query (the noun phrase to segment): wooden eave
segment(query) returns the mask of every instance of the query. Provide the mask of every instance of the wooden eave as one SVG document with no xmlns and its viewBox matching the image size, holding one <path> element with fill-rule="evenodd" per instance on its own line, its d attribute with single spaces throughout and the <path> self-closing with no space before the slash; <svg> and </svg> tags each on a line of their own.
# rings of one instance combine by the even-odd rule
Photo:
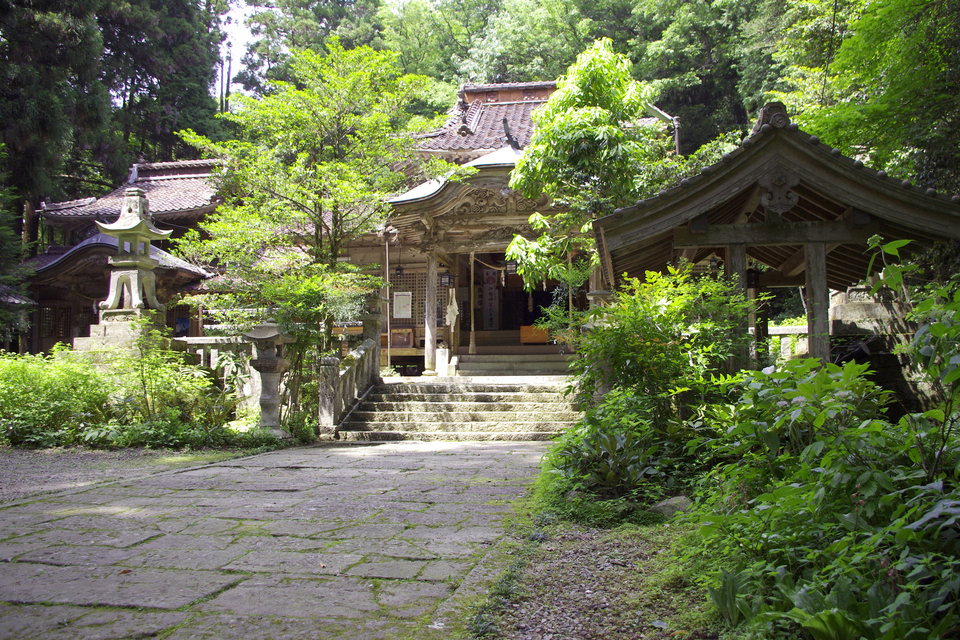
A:
<svg viewBox="0 0 960 640">
<path fill-rule="evenodd" d="M 437 251 L 443 258 L 455 253 L 503 251 L 516 234 L 534 237 L 529 227 L 529 217 L 536 210 L 545 210 L 549 204 L 545 201 L 534 201 L 523 198 L 508 187 L 512 165 L 480 166 L 478 171 L 465 180 L 440 184 L 437 189 L 421 197 L 392 202 L 393 212 L 387 222 L 397 230 L 402 246 L 416 246 L 421 252 Z"/>
<path fill-rule="evenodd" d="M 781 272 L 784 287 L 803 273 L 803 240 L 827 242 L 827 278 L 830 288 L 843 289 L 866 277 L 869 260 L 866 238 L 877 233 L 886 240 L 912 239 L 916 246 L 927 246 L 938 240 L 960 238 L 960 196 L 949 197 L 892 179 L 820 143 L 818 138 L 802 132 L 784 117 L 775 125 L 763 124 L 735 150 L 697 176 L 654 197 L 594 222 L 594 230 L 599 242 L 605 279 L 609 284 L 624 275 L 642 278 L 646 271 L 661 271 L 683 257 L 695 262 L 715 254 L 723 258 L 728 244 L 746 244 L 748 256 Z M 787 207 L 778 217 L 776 209 Z"/>
</svg>

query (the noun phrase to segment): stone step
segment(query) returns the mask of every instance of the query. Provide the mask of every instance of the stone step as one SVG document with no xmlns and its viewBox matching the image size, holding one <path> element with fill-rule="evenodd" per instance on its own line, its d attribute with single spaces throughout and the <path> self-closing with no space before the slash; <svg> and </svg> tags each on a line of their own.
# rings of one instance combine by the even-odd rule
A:
<svg viewBox="0 0 960 640">
<path fill-rule="evenodd" d="M 435 413 L 472 412 L 506 412 L 518 415 L 540 413 L 553 413 L 559 411 L 574 411 L 568 402 L 535 403 L 513 402 L 418 402 L 363 402 L 357 409 L 358 411 L 373 412 Z"/>
<path fill-rule="evenodd" d="M 529 412 L 503 411 L 438 411 L 434 412 L 410 408 L 409 412 L 402 409 L 391 411 L 372 411 L 361 407 L 350 414 L 350 422 L 369 423 L 397 421 L 420 422 L 449 422 L 453 423 L 468 422 L 497 422 L 514 421 L 519 423 L 528 422 L 531 417 L 538 416 L 549 416 L 551 422 L 562 421 L 576 422 L 579 418 L 579 414 L 567 408 L 548 411 Z"/>
<path fill-rule="evenodd" d="M 460 362 L 457 367 L 458 374 L 463 376 L 496 374 L 501 376 L 518 375 L 529 375 L 562 374 L 567 372 L 567 365 L 562 363 L 516 362 L 492 363 L 468 363 Z"/>
<path fill-rule="evenodd" d="M 428 394 L 422 393 L 371 393 L 366 397 L 365 402 L 372 403 L 388 403 L 407 402 L 430 403 L 498 403 L 502 402 L 557 403 L 570 404 L 561 392 L 540 393 L 506 392 L 502 393 L 478 392 L 465 392 L 460 394 L 432 393 Z"/>
<path fill-rule="evenodd" d="M 449 383 L 410 383 L 406 384 L 389 384 L 379 385 L 370 392 L 374 394 L 441 394 L 488 393 L 492 394 L 509 393 L 515 394 L 522 393 L 561 393 L 565 387 L 563 384 L 547 385 L 499 384 L 501 385 L 467 383 L 463 384 Z"/>
<path fill-rule="evenodd" d="M 535 362 L 549 362 L 566 363 L 576 358 L 573 354 L 546 353 L 544 354 L 484 354 L 466 355 L 460 356 L 460 361 L 472 363 Z"/>
<path fill-rule="evenodd" d="M 342 440 L 376 441 L 406 439 L 429 440 L 539 440 L 548 439 L 575 425 L 581 416 L 563 395 L 568 383 L 564 375 L 529 376 L 521 375 L 507 377 L 493 376 L 401 379 L 387 379 L 373 390 L 337 429 L 337 437 Z M 483 364 L 499 371 L 512 363 L 498 358 Z"/>
<path fill-rule="evenodd" d="M 469 368 L 480 370 L 488 370 L 497 372 L 499 367 L 513 367 L 517 370 L 534 369 L 547 369 L 559 371 L 566 371 L 569 365 L 566 359 L 548 360 L 517 358 L 518 357 L 511 358 L 504 356 L 486 356 L 483 358 L 505 358 L 501 360 L 487 360 L 479 361 L 465 358 L 461 358 L 458 365 L 458 369 Z"/>
<path fill-rule="evenodd" d="M 351 419 L 341 424 L 340 429 L 346 431 L 375 431 L 379 432 L 394 431 L 402 431 L 417 432 L 426 431 L 449 432 L 461 431 L 502 432 L 514 432 L 537 431 L 557 433 L 573 425 L 576 421 L 570 421 L 518 422 L 511 420 L 501 421 L 437 422 L 421 422 L 401 420 L 393 421 L 363 422 Z"/>
<path fill-rule="evenodd" d="M 558 435 L 554 432 L 457 432 L 453 431 L 443 432 L 426 432 L 392 431 L 379 432 L 363 431 L 338 431 L 338 438 L 343 441 L 362 441 L 371 442 L 409 440 L 424 441 L 536 441 L 551 440 Z"/>
</svg>

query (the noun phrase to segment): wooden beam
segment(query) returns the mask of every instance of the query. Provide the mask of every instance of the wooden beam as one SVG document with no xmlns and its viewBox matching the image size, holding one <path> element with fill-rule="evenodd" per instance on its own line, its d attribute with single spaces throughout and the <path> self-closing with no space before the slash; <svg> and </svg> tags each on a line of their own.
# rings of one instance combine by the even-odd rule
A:
<svg viewBox="0 0 960 640">
<path fill-rule="evenodd" d="M 693 261 L 697 253 L 698 249 L 694 247 L 688 247 L 680 251 L 679 260 L 683 260 L 689 262 Z"/>
<path fill-rule="evenodd" d="M 435 252 L 426 253 L 427 268 L 424 323 L 425 321 L 425 338 L 424 367 L 423 376 L 434 376 L 438 375 L 436 367 L 436 344 L 438 285 L 438 259 Z"/>
<path fill-rule="evenodd" d="M 777 270 L 784 276 L 789 277 L 796 276 L 803 272 L 806 266 L 806 253 L 803 246 L 796 252 L 781 265 Z"/>
<path fill-rule="evenodd" d="M 764 189 L 758 184 L 754 186 L 754 187 L 744 205 L 741 209 L 737 217 L 736 222 L 738 224 L 742 224 L 747 222 L 751 214 L 756 210 L 760 203 Z"/>
<path fill-rule="evenodd" d="M 806 284 L 806 278 L 802 275 L 788 276 L 777 271 L 769 271 L 767 272 L 762 272 L 759 276 L 760 285 L 762 289 L 777 288 L 785 288 L 804 287 Z"/>
<path fill-rule="evenodd" d="M 845 222 L 795 222 L 778 225 L 756 224 L 742 224 L 713 226 L 704 232 L 695 234 L 682 227 L 674 228 L 674 248 L 681 249 L 691 247 L 713 247 L 739 243 L 749 246 L 758 245 L 793 245 L 817 242 L 843 244 L 862 244 L 879 231 L 879 225 L 873 224 L 855 229 Z"/>
<path fill-rule="evenodd" d="M 736 275 L 740 289 L 744 297 L 747 298 L 746 280 L 747 260 L 745 244 L 732 244 L 726 247 L 725 264 L 726 277 L 732 277 Z M 735 364 L 735 370 L 743 369 L 748 366 L 749 356 L 749 349 L 740 349 L 734 354 Z M 748 330 L 748 325 L 744 323 L 739 327 L 739 331 L 745 334 Z"/>
<path fill-rule="evenodd" d="M 813 242 L 808 244 L 806 248 L 807 258 L 807 266 L 806 271 L 807 281 L 808 335 L 811 357 L 820 359 L 822 364 L 829 362 L 830 350 L 829 321 L 829 290 L 827 280 L 825 243 L 821 242 Z"/>
<path fill-rule="evenodd" d="M 708 219 L 707 214 L 702 214 L 690 220 L 688 227 L 691 234 L 704 234 L 709 228 Z"/>
<path fill-rule="evenodd" d="M 617 274 L 614 272 L 611 254 L 606 238 L 604 229 L 601 226 L 599 229 L 603 247 L 601 258 L 606 276 L 608 278 L 607 285 L 610 291 L 614 291 L 616 288 L 616 282 Z"/>
</svg>

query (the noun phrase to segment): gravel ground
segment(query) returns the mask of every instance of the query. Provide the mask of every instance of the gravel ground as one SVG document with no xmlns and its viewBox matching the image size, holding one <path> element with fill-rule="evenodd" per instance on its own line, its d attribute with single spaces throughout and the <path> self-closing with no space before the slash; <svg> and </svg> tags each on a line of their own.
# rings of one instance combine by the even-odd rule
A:
<svg viewBox="0 0 960 640">
<path fill-rule="evenodd" d="M 629 640 L 662 638 L 707 639 L 717 638 L 716 630 L 703 628 L 699 612 L 705 605 L 704 594 L 678 577 L 663 579 L 664 557 L 657 557 L 667 549 L 671 537 L 669 525 L 609 531 L 564 525 L 556 527 L 528 558 L 514 594 L 499 612 L 494 637 L 513 640 Z"/>
<path fill-rule="evenodd" d="M 0 446 L 0 504 L 36 495 L 81 487 L 101 482 L 141 476 L 168 470 L 194 466 L 237 457 L 244 454 L 238 451 L 200 451 L 184 452 L 141 449 L 127 449 L 115 451 L 105 451 L 74 448 L 35 450 Z"/>
</svg>

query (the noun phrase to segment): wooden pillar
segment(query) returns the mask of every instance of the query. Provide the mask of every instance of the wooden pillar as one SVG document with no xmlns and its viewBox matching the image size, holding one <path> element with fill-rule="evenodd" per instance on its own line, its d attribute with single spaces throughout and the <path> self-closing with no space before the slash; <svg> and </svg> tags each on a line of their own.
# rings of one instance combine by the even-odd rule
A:
<svg viewBox="0 0 960 640">
<path fill-rule="evenodd" d="M 822 364 L 830 362 L 829 311 L 829 292 L 827 283 L 825 242 L 811 242 L 806 245 L 806 275 L 808 336 L 809 348 L 811 357 L 820 359 Z"/>
<path fill-rule="evenodd" d="M 470 312 L 470 338 L 468 352 L 471 355 L 476 354 L 475 323 L 476 296 L 475 277 L 475 252 L 470 252 Z"/>
<path fill-rule="evenodd" d="M 746 286 L 746 272 L 747 266 L 745 244 L 727 245 L 725 270 L 728 277 L 732 277 L 736 275 L 741 289 L 745 294 Z"/>
<path fill-rule="evenodd" d="M 726 276 L 731 278 L 736 276 L 740 290 L 746 299 L 747 294 L 746 279 L 747 260 L 746 255 L 746 248 L 744 244 L 734 244 L 726 246 L 726 253 L 725 268 Z M 733 359 L 733 372 L 747 367 L 750 360 L 750 347 L 746 345 L 737 351 Z M 746 322 L 739 327 L 741 334 L 746 334 L 749 330 Z"/>
<path fill-rule="evenodd" d="M 423 372 L 423 376 L 436 376 L 436 344 L 438 285 L 438 261 L 436 253 L 431 251 L 426 254 L 427 263 L 426 276 L 425 319 L 425 368 Z"/>
</svg>

